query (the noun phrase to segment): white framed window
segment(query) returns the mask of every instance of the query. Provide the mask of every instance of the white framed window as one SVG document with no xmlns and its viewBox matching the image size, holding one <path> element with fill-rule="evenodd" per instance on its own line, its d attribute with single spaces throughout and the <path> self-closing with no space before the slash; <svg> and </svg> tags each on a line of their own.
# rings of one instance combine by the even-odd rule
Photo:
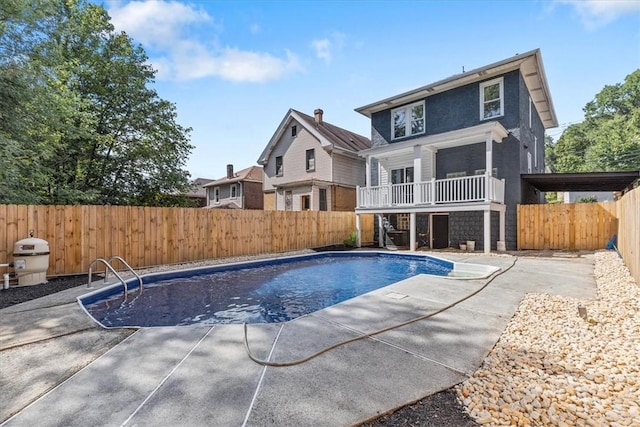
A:
<svg viewBox="0 0 640 427">
<path fill-rule="evenodd" d="M 291 128 L 291 135 L 292 137 L 296 137 L 297 135 L 297 125 L 293 125 Z"/>
<path fill-rule="evenodd" d="M 503 78 L 502 77 L 481 83 L 480 84 L 480 120 L 485 120 L 505 115 L 504 114 L 504 99 Z"/>
<path fill-rule="evenodd" d="M 474 175 L 484 175 L 486 170 L 487 169 L 476 169 L 478 170 L 474 170 Z M 492 168 L 492 177 L 497 177 L 498 172 L 498 168 Z"/>
<path fill-rule="evenodd" d="M 466 171 L 463 171 L 459 172 L 451 172 L 446 174 L 446 179 L 453 178 L 463 177 L 467 176 L 467 175 Z"/>
<path fill-rule="evenodd" d="M 230 198 L 233 199 L 237 199 L 238 195 L 237 196 L 238 191 L 237 184 L 231 184 L 230 189 Z"/>
<path fill-rule="evenodd" d="M 216 204 L 220 203 L 220 189 L 219 187 L 215 187 L 213 190 L 213 200 Z"/>
<path fill-rule="evenodd" d="M 306 154 L 305 167 L 306 171 L 310 172 L 311 171 L 315 171 L 315 149 L 308 149 L 310 150 L 306 150 Z"/>
<path fill-rule="evenodd" d="M 530 152 L 527 152 L 527 158 L 528 168 L 527 166 L 528 173 L 532 173 L 532 156 Z"/>
<path fill-rule="evenodd" d="M 275 158 L 275 162 L 276 176 L 283 176 L 283 158 L 282 156 L 278 156 Z"/>
<path fill-rule="evenodd" d="M 408 168 L 393 169 L 391 172 L 391 183 L 395 184 L 414 183 L 414 167 L 406 167 Z"/>
<path fill-rule="evenodd" d="M 425 133 L 425 103 L 422 101 L 391 110 L 392 130 L 392 139 L 396 139 Z"/>
</svg>

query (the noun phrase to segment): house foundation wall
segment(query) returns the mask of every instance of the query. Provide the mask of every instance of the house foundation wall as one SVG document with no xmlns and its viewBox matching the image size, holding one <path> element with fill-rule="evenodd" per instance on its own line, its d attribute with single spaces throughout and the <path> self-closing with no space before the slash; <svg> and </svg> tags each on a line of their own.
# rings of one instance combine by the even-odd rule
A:
<svg viewBox="0 0 640 427">
<path fill-rule="evenodd" d="M 452 246 L 457 248 L 460 243 L 465 243 L 470 240 L 475 241 L 475 250 L 484 250 L 485 246 L 484 237 L 484 220 L 482 211 L 465 211 L 461 212 L 451 212 L 449 215 L 449 239 Z M 499 213 L 491 211 L 491 250 L 496 250 L 499 237 Z"/>
</svg>

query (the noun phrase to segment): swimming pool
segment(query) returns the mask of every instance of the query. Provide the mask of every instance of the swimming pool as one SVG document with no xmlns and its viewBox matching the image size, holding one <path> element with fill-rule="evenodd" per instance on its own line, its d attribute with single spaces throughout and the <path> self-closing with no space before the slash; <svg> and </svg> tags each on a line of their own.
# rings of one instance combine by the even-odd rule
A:
<svg viewBox="0 0 640 427">
<path fill-rule="evenodd" d="M 105 327 L 146 326 L 203 325 L 238 323 L 266 323 L 287 321 L 419 274 L 428 274 L 442 276 L 468 276 L 470 269 L 456 268 L 456 263 L 431 256 L 369 252 L 328 252 L 307 255 L 197 268 L 143 276 L 143 293 L 137 291 L 137 281 L 129 281 L 130 295 L 125 300 L 120 283 L 78 298 L 79 302 L 94 319 Z"/>
</svg>

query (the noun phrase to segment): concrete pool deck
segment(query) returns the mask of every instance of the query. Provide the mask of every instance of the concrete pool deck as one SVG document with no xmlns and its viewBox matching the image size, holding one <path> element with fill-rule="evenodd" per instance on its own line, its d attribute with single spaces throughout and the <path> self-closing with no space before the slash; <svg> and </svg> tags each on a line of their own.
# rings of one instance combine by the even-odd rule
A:
<svg viewBox="0 0 640 427">
<path fill-rule="evenodd" d="M 586 299 L 597 297 L 592 255 L 577 257 L 519 257 L 512 269 L 496 277 L 482 292 L 439 315 L 343 346 L 301 365 L 283 368 L 258 366 L 245 354 L 242 326 L 142 328 L 111 348 L 108 342 L 119 341 L 127 331 L 106 331 L 97 327 L 76 304 L 75 297 L 86 292 L 84 286 L 0 310 L 0 359 L 2 387 L 29 387 L 19 399 L 4 400 L 0 421 L 17 411 L 3 426 L 84 426 L 88 425 L 293 426 L 350 426 L 455 385 L 471 375 L 494 346 L 525 293 L 536 292 Z M 462 280 L 417 276 L 283 324 L 249 324 L 249 343 L 255 356 L 280 362 L 296 360 L 330 345 L 429 313 L 449 304 L 480 288 L 488 280 Z M 48 365 L 75 364 L 102 355 L 27 407 L 28 403 L 52 387 L 46 380 L 51 371 L 41 372 Z M 516 257 L 438 253 L 442 258 L 508 268 Z"/>
</svg>

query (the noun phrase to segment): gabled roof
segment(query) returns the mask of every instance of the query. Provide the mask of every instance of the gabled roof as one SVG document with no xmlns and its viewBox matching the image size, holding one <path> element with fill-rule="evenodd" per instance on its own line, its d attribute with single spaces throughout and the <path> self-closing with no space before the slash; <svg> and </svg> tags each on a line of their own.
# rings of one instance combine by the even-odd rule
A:
<svg viewBox="0 0 640 427">
<path fill-rule="evenodd" d="M 540 49 L 535 49 L 482 67 L 461 73 L 416 89 L 354 109 L 369 118 L 374 113 L 419 100 L 435 94 L 476 82 L 490 79 L 514 70 L 519 69 L 522 75 L 531 97 L 541 119 L 545 129 L 557 127 L 558 123 L 550 93 L 542 61 Z"/>
<path fill-rule="evenodd" d="M 258 166 L 252 166 L 234 173 L 233 178 L 223 177 L 204 185 L 204 187 L 220 186 L 221 185 L 234 183 L 242 181 L 247 182 L 262 182 L 263 180 L 262 168 Z"/>
<path fill-rule="evenodd" d="M 201 178 L 197 178 L 192 181 L 192 190 L 185 194 L 189 197 L 193 197 L 198 198 L 196 197 L 206 198 L 206 191 L 204 188 L 207 184 L 213 181 L 212 179 Z"/>
<path fill-rule="evenodd" d="M 294 109 L 289 109 L 287 113 L 283 119 L 258 160 L 258 164 L 265 165 L 271 153 L 282 136 L 288 128 L 291 121 L 295 120 L 317 138 L 323 148 L 328 151 L 335 150 L 356 155 L 358 151 L 372 147 L 369 139 L 363 136 L 334 125 L 323 120 L 317 122 L 315 118 Z"/>
</svg>

